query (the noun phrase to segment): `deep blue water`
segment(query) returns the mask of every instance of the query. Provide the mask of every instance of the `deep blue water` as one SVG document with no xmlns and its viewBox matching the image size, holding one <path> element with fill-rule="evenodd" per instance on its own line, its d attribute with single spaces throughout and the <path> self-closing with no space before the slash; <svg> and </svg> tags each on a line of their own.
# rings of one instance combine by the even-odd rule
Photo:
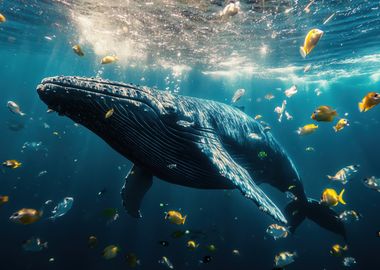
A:
<svg viewBox="0 0 380 270">
<path fill-rule="evenodd" d="M 253 23 L 249 18 L 250 3 L 242 2 L 242 16 L 221 23 L 241 25 L 238 20 L 244 20 L 244 29 L 238 29 L 240 39 L 221 32 L 208 43 L 204 41 L 197 19 L 192 26 L 193 37 L 181 43 L 168 33 L 179 29 L 161 27 L 160 34 L 129 22 L 130 34 L 113 36 L 114 32 L 105 31 L 116 15 L 128 14 L 128 4 L 117 1 L 52 1 L 3 1 L 0 5 L 0 13 L 7 17 L 7 21 L 0 24 L 0 69 L 1 83 L 0 110 L 1 120 L 0 160 L 16 159 L 23 163 L 19 169 L 1 168 L 0 195 L 9 195 L 10 201 L 0 207 L 1 269 L 128 269 L 126 253 L 134 252 L 142 262 L 136 269 L 166 269 L 157 261 L 166 255 L 177 269 L 272 269 L 274 255 L 281 251 L 295 251 L 299 254 L 295 262 L 285 269 L 344 269 L 341 257 L 334 257 L 328 252 L 334 243 L 344 244 L 343 239 L 306 220 L 294 235 L 274 241 L 264 231 L 274 221 L 236 191 L 200 190 L 173 185 L 155 178 L 153 186 L 144 199 L 142 210 L 143 218 L 138 220 L 127 215 L 121 203 L 120 189 L 132 164 L 90 131 L 55 113 L 46 114 L 47 107 L 37 96 L 36 86 L 45 77 L 59 75 L 98 76 L 112 80 L 130 82 L 174 91 L 177 86 L 180 94 L 228 103 L 237 88 L 246 88 L 246 94 L 237 105 L 245 106 L 245 112 L 252 117 L 258 114 L 272 127 L 271 131 L 293 160 L 300 174 L 308 197 L 319 199 L 324 188 L 346 189 L 345 198 L 347 205 L 334 207 L 337 212 L 354 209 L 362 214 L 362 220 L 347 225 L 349 250 L 347 255 L 355 258 L 357 262 L 352 269 L 377 269 L 380 264 L 379 212 L 380 194 L 365 187 L 362 182 L 365 177 L 380 176 L 379 158 L 380 108 L 376 107 L 368 112 L 360 114 L 357 103 L 369 92 L 379 90 L 380 1 L 315 1 L 311 14 L 302 12 L 308 1 L 290 1 L 292 22 L 283 18 L 284 14 L 254 13 Z M 47 220 L 47 212 L 40 221 L 30 225 L 19 225 L 9 221 L 10 215 L 21 208 L 41 208 L 45 201 L 52 200 L 56 203 L 68 196 L 75 199 L 72 210 L 54 222 Z M 312 122 L 310 115 L 319 105 L 329 105 L 336 109 L 341 117 L 347 112 L 351 125 L 337 134 L 332 130 L 334 123 L 320 123 L 316 133 L 301 138 L 295 131 L 299 127 Z M 298 53 L 298 49 L 310 27 L 323 27 L 326 35 L 305 61 Z M 96 16 L 95 7 L 112 3 L 111 12 L 99 17 L 99 39 L 93 38 L 94 34 L 74 18 Z M 348 184 L 332 183 L 325 177 L 350 164 L 360 164 L 359 172 Z M 279 123 L 273 110 L 286 98 L 282 92 L 294 84 L 298 85 L 298 93 L 287 100 L 287 109 L 295 119 Z M 193 237 L 201 246 L 193 252 L 186 248 L 187 236 L 174 240 L 170 233 L 184 229 L 203 232 Z M 48 241 L 49 248 L 37 253 L 23 251 L 22 242 L 34 236 Z M 118 63 L 102 67 L 98 62 L 108 49 L 97 42 L 109 35 L 109 53 L 120 53 Z M 170 224 L 164 219 L 165 211 L 174 209 L 186 213 L 188 218 L 184 226 Z M 282 210 L 286 203 L 285 195 L 264 184 L 263 188 Z M 103 249 L 110 244 L 120 245 L 121 251 L 115 259 L 105 260 L 101 255 Z M 142 38 L 150 54 L 139 59 L 140 47 L 134 53 L 127 43 Z M 120 218 L 109 224 L 101 212 L 106 208 L 117 208 Z M 26 116 L 13 115 L 5 105 L 10 100 L 17 102 Z M 80 42 L 86 53 L 84 59 L 75 55 L 70 48 Z M 167 9 L 173 13 L 187 1 L 167 1 Z M 21 149 L 25 142 L 42 142 L 41 150 Z M 131 9 L 147 19 L 153 10 L 138 9 L 131 0 Z M 94 234 L 100 242 L 94 250 L 87 247 L 87 238 Z M 211 5 L 212 11 L 223 9 L 223 1 L 199 1 Z M 321 22 L 335 11 L 337 16 L 324 27 Z M 303 74 L 303 66 L 309 62 L 314 66 L 310 73 Z M 148 39 L 166 42 L 164 47 L 146 43 Z M 206 255 L 212 255 L 212 261 L 206 265 L 198 262 Z M 9 123 L 23 124 L 19 131 L 9 129 Z M 276 29 L 278 35 L 272 39 L 266 28 Z M 204 247 L 213 243 L 217 249 L 213 254 Z M 266 55 L 259 54 L 264 43 L 270 49 Z M 194 0 L 187 4 L 199 14 L 204 8 L 194 8 Z M 269 102 L 263 97 L 272 92 L 276 97 Z M 163 247 L 157 243 L 163 240 L 169 241 L 169 247 Z M 305 152 L 307 146 L 315 147 L 315 152 Z M 97 195 L 104 187 L 107 191 L 101 198 Z M 314 92 L 315 87 L 323 91 L 319 97 Z M 124 38 L 129 51 L 122 51 Z M 233 249 L 239 249 L 240 256 L 232 255 Z M 180 59 L 176 59 L 177 49 L 182 51 Z M 154 24 L 148 19 L 146 28 Z M 131 34 L 135 26 L 137 35 Z M 225 56 L 226 50 L 234 52 Z M 45 169 L 47 174 L 38 176 Z M 159 56 L 152 53 L 159 50 Z"/>
</svg>

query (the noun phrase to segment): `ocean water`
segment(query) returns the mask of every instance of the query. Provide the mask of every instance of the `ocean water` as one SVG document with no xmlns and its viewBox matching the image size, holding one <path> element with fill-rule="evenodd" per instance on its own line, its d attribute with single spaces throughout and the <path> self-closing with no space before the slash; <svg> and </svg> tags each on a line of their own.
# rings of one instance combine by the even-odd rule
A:
<svg viewBox="0 0 380 270">
<path fill-rule="evenodd" d="M 117 81 L 130 82 L 176 93 L 230 104 L 231 98 L 237 89 L 244 88 L 247 92 L 236 105 L 245 107 L 245 113 L 252 117 L 260 114 L 271 127 L 271 132 L 293 160 L 300 174 L 308 197 L 319 199 L 324 188 L 345 189 L 344 197 L 347 204 L 334 207 L 335 212 L 354 209 L 362 215 L 361 220 L 346 225 L 348 250 L 345 256 L 354 257 L 357 262 L 351 269 L 379 269 L 380 193 L 364 187 L 362 179 L 372 176 L 380 177 L 379 156 L 380 108 L 376 107 L 365 113 L 359 113 L 358 103 L 369 91 L 380 91 L 380 1 L 329 1 L 317 0 L 310 5 L 310 12 L 304 11 L 310 1 L 241 1 L 238 15 L 221 19 L 220 14 L 229 1 L 183 0 L 149 1 L 95 0 L 17 1 L 5 0 L 0 3 L 0 12 L 8 19 L 0 25 L 0 61 L 1 94 L 0 99 L 1 161 L 16 159 L 23 165 L 15 170 L 4 167 L 0 170 L 0 195 L 9 195 L 9 202 L 0 206 L 1 269 L 129 269 L 126 254 L 135 253 L 141 262 L 135 269 L 166 269 L 159 261 L 165 255 L 177 269 L 272 269 L 274 256 L 282 251 L 298 252 L 297 259 L 285 269 L 345 269 L 342 263 L 344 256 L 332 256 L 329 251 L 333 244 L 345 245 L 343 239 L 308 220 L 304 221 L 295 234 L 276 241 L 265 233 L 266 228 L 275 221 L 236 191 L 200 190 L 173 185 L 156 178 L 152 187 L 144 198 L 141 219 L 131 218 L 122 207 L 120 191 L 132 163 L 117 153 L 92 132 L 55 113 L 46 113 L 47 107 L 39 98 L 35 89 L 43 78 L 58 75 L 95 76 Z M 350 126 L 337 133 L 333 129 L 334 123 L 318 123 L 319 127 L 315 134 L 300 136 L 295 132 L 299 127 L 312 123 L 311 114 L 320 105 L 331 105 L 341 117 L 349 118 Z M 31 225 L 15 224 L 9 220 L 10 215 L 22 208 L 45 209 L 41 220 Z M 313 28 L 323 29 L 324 34 L 315 49 L 304 60 L 298 52 L 308 31 Z M 345 185 L 330 182 L 326 176 L 350 164 L 360 164 L 359 172 Z M 53 221 L 48 219 L 52 207 L 65 197 L 74 197 L 73 207 L 67 214 Z M 21 244 L 33 236 L 48 242 L 48 248 L 38 252 L 26 252 Z M 262 188 L 282 210 L 286 204 L 286 195 L 263 183 Z M 185 225 L 170 224 L 164 217 L 167 210 L 178 210 L 188 216 Z M 287 100 L 287 110 L 294 118 L 279 122 L 274 109 Z M 116 258 L 107 261 L 101 253 L 107 245 L 117 245 L 121 248 Z M 11 113 L 6 105 L 9 100 L 15 101 L 26 115 L 22 116 Z M 111 222 L 102 212 L 108 208 L 116 208 L 120 218 Z M 117 55 L 120 60 L 109 65 L 100 65 L 100 59 L 107 55 Z M 293 85 L 297 85 L 298 93 L 288 99 L 283 93 Z M 170 235 L 177 230 L 189 230 L 191 234 L 175 239 Z M 70 48 L 79 43 L 86 55 L 80 58 Z M 88 248 L 88 238 L 91 234 L 97 237 L 98 245 L 94 248 Z M 185 243 L 191 239 L 200 244 L 196 250 L 189 250 Z M 206 249 L 209 243 L 217 246 L 214 253 Z M 205 255 L 213 257 L 209 263 L 200 262 Z M 160 246 L 159 241 L 169 241 L 168 247 Z M 304 67 L 309 63 L 312 69 L 305 74 Z M 270 93 L 275 97 L 270 100 L 263 98 Z M 306 152 L 305 147 L 313 147 L 316 151 Z M 44 206 L 47 200 L 53 200 L 52 205 Z M 334 14 L 333 18 L 325 24 L 326 19 Z M 236 248 L 240 255 L 232 254 Z"/>
</svg>

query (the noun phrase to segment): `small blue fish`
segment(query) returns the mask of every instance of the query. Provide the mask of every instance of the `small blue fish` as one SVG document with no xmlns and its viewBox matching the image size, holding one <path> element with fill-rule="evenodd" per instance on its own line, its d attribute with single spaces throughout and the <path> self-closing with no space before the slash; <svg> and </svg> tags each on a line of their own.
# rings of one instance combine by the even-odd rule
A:
<svg viewBox="0 0 380 270">
<path fill-rule="evenodd" d="M 46 242 L 42 242 L 40 238 L 33 237 L 23 242 L 22 246 L 25 251 L 36 252 L 42 251 L 42 250 L 47 248 L 48 247 L 48 243 Z"/>
<path fill-rule="evenodd" d="M 54 209 L 52 212 L 53 215 L 50 217 L 48 218 L 54 220 L 59 217 L 61 217 L 64 215 L 72 208 L 74 200 L 72 197 L 65 197 Z"/>
</svg>

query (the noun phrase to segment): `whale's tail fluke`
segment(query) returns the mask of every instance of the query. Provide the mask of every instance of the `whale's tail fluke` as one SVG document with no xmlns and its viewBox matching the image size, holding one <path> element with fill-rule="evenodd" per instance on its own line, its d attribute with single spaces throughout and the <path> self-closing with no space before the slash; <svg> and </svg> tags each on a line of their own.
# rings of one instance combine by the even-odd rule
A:
<svg viewBox="0 0 380 270">
<path fill-rule="evenodd" d="M 285 215 L 288 221 L 289 227 L 289 232 L 294 233 L 299 225 L 302 223 L 305 218 L 311 219 L 312 221 L 316 223 L 320 226 L 330 231 L 340 235 L 346 240 L 346 232 L 343 221 L 339 217 L 334 211 L 327 206 L 315 200 L 308 198 L 306 202 L 299 200 L 294 200 L 287 205 L 285 209 Z"/>
</svg>

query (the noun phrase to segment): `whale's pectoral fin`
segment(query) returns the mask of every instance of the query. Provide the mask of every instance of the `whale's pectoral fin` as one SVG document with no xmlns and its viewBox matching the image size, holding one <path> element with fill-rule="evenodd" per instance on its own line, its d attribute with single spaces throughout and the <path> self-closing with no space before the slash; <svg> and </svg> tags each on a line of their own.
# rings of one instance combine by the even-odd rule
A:
<svg viewBox="0 0 380 270">
<path fill-rule="evenodd" d="M 122 201 L 123 199 L 123 205 L 127 211 L 130 215 L 136 218 L 141 218 L 140 207 L 141 203 L 144 196 L 147 191 L 148 191 L 152 184 L 152 180 L 153 176 L 151 173 L 140 168 L 135 165 L 134 164 L 125 179 L 125 183 L 121 191 Z"/>
<path fill-rule="evenodd" d="M 222 145 L 215 144 L 210 147 L 201 147 L 203 152 L 207 154 L 213 163 L 219 170 L 220 174 L 228 179 L 242 192 L 244 196 L 254 201 L 257 206 L 263 211 L 267 213 L 273 217 L 280 222 L 287 223 L 286 219 L 282 213 L 278 208 L 267 196 L 253 180 L 246 169 L 245 169 L 235 162 L 228 152 L 224 149 Z"/>
</svg>

